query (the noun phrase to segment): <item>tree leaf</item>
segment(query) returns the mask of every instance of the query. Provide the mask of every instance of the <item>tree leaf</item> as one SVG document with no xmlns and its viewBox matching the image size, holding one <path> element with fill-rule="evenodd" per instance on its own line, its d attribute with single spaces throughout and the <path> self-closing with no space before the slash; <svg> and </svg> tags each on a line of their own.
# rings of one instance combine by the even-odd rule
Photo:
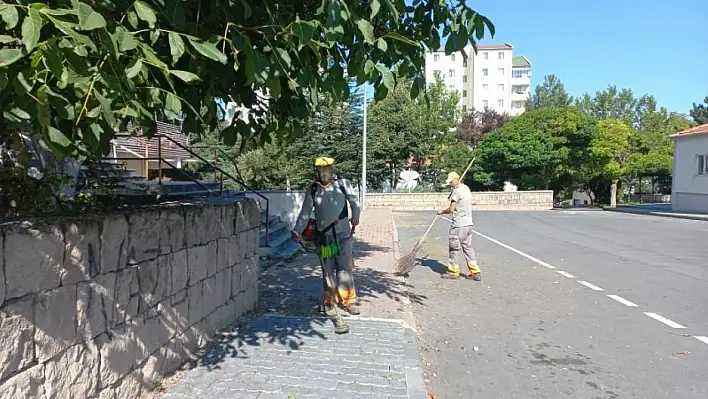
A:
<svg viewBox="0 0 708 399">
<path fill-rule="evenodd" d="M 138 75 L 143 66 L 142 60 L 138 59 L 133 65 L 127 68 L 126 69 L 126 74 L 129 79 L 131 79 Z"/>
<path fill-rule="evenodd" d="M 24 55 L 21 49 L 0 49 L 0 67 L 6 67 L 21 59 Z"/>
<path fill-rule="evenodd" d="M 371 77 L 371 73 L 375 70 L 376 66 L 374 62 L 370 60 L 367 60 L 364 66 L 364 72 L 367 76 L 367 78 L 370 78 Z"/>
<path fill-rule="evenodd" d="M 186 22 L 186 18 L 184 6 L 182 0 L 166 0 L 165 3 L 166 13 L 166 17 L 170 22 L 173 25 L 178 28 L 184 28 Z"/>
<path fill-rule="evenodd" d="M 185 46 L 184 42 L 178 33 L 170 31 L 168 35 L 171 53 L 173 60 L 173 65 L 181 58 L 185 51 Z"/>
<path fill-rule="evenodd" d="M 22 24 L 22 39 L 29 54 L 37 44 L 40 36 L 43 21 L 41 15 L 37 10 L 30 8 L 28 12 L 28 15 L 24 20 Z"/>
<path fill-rule="evenodd" d="M 312 41 L 315 28 L 311 23 L 304 21 L 297 21 L 292 23 L 291 28 L 292 32 L 299 38 L 301 45 L 307 45 Z"/>
<path fill-rule="evenodd" d="M 370 4 L 371 12 L 371 19 L 373 20 L 374 18 L 378 13 L 380 11 L 381 5 L 379 0 L 372 0 Z"/>
<path fill-rule="evenodd" d="M 139 21 L 137 15 L 134 11 L 130 10 L 127 13 L 127 18 L 130 25 L 135 29 L 137 29 L 139 25 Z"/>
<path fill-rule="evenodd" d="M 14 29 L 17 25 L 19 21 L 19 15 L 16 7 L 4 4 L 0 4 L 0 15 L 3 21 L 5 22 L 7 31 Z"/>
<path fill-rule="evenodd" d="M 244 15 L 245 19 L 250 19 L 252 15 L 252 10 L 247 0 L 241 0 L 241 2 L 244 8 Z"/>
<path fill-rule="evenodd" d="M 8 110 L 3 110 L 3 116 L 8 119 L 16 123 L 22 123 L 22 121 L 31 119 L 31 115 L 25 111 L 19 108 L 15 107 Z"/>
<path fill-rule="evenodd" d="M 6 72 L 6 69 L 0 69 L 0 92 L 5 89 L 6 85 L 7 87 L 8 80 Z"/>
<path fill-rule="evenodd" d="M 115 32 L 116 40 L 119 46 L 119 50 L 122 52 L 133 50 L 137 48 L 138 44 L 132 34 L 122 27 L 117 27 Z"/>
<path fill-rule="evenodd" d="M 7 35 L 0 35 L 0 44 L 6 44 L 13 43 L 17 41 L 15 37 Z"/>
<path fill-rule="evenodd" d="M 170 70 L 170 73 L 176 76 L 186 83 L 192 83 L 197 82 L 201 80 L 197 75 L 190 72 L 178 70 Z"/>
<path fill-rule="evenodd" d="M 44 61 L 45 65 L 50 71 L 53 74 L 60 79 L 64 74 L 64 70 L 63 59 L 61 51 L 55 46 L 42 46 L 42 53 L 44 56 Z"/>
<path fill-rule="evenodd" d="M 112 54 L 116 60 L 120 57 L 120 52 L 116 38 L 110 34 L 106 28 L 102 28 L 99 33 L 99 37 L 104 48 L 106 50 Z"/>
<path fill-rule="evenodd" d="M 380 38 L 376 40 L 376 42 L 377 48 L 383 52 L 386 52 L 388 48 L 388 46 L 384 38 Z"/>
<path fill-rule="evenodd" d="M 189 37 L 188 39 L 191 45 L 200 53 L 206 57 L 215 61 L 217 61 L 223 64 L 227 63 L 227 58 L 214 44 L 206 42 L 200 40 L 195 38 Z"/>
<path fill-rule="evenodd" d="M 170 120 L 173 120 L 178 118 L 181 112 L 181 101 L 176 95 L 172 93 L 168 93 L 166 99 L 164 112 L 166 117 Z"/>
<path fill-rule="evenodd" d="M 147 22 L 150 28 L 154 28 L 157 20 L 156 15 L 152 8 L 144 2 L 140 1 L 136 1 L 134 4 L 135 10 L 139 18 L 144 21 Z"/>
<path fill-rule="evenodd" d="M 396 40 L 416 47 L 420 47 L 420 43 L 410 39 L 398 33 L 394 32 L 390 32 L 383 36 L 384 37 Z"/>
<path fill-rule="evenodd" d="M 67 148 L 71 146 L 72 142 L 66 135 L 56 128 L 52 126 L 48 126 L 47 136 L 48 140 L 53 144 L 60 146 L 60 147 Z"/>
<path fill-rule="evenodd" d="M 373 45 L 375 38 L 374 31 L 374 27 L 367 21 L 362 19 L 358 19 L 356 23 L 359 30 L 362 34 L 365 40 Z"/>
<path fill-rule="evenodd" d="M 327 4 L 326 11 L 327 9 L 326 26 L 331 27 L 339 25 L 341 16 L 341 11 L 340 0 L 324 0 Z"/>
<path fill-rule="evenodd" d="M 98 29 L 106 27 L 106 21 L 102 15 L 94 10 L 91 6 L 80 1 L 78 9 L 79 25 L 80 29 L 86 31 Z"/>
<path fill-rule="evenodd" d="M 281 48 L 277 48 L 276 51 L 277 51 L 280 58 L 285 64 L 286 69 L 290 69 L 292 62 L 290 56 L 286 50 Z"/>
<path fill-rule="evenodd" d="M 417 98 L 424 86 L 424 83 L 422 77 L 418 76 L 413 80 L 412 85 L 410 91 L 410 97 L 413 101 Z"/>
<path fill-rule="evenodd" d="M 395 80 L 393 74 L 386 66 L 382 65 L 376 65 L 376 69 L 381 73 L 384 86 L 389 90 L 391 91 L 394 89 L 395 85 Z"/>
</svg>

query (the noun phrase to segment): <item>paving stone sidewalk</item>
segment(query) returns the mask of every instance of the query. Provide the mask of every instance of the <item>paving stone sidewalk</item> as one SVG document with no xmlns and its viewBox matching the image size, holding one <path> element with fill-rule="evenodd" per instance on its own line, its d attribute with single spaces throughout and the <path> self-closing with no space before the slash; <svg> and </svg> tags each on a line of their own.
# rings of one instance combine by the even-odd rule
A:
<svg viewBox="0 0 708 399">
<path fill-rule="evenodd" d="M 277 398 L 290 399 L 313 398 L 401 398 L 426 399 L 417 340 L 409 301 L 423 301 L 421 297 L 410 297 L 405 281 L 392 274 L 397 254 L 397 237 L 391 211 L 386 209 L 365 211 L 356 234 L 354 272 L 362 315 L 348 318 L 350 334 L 335 335 L 332 320 L 323 317 L 317 312 L 322 299 L 321 273 L 317 257 L 307 253 L 293 260 L 273 263 L 263 262 L 259 292 L 259 316 L 247 325 L 227 334 L 219 341 L 210 346 L 196 368 L 186 373 L 164 398 L 196 398 L 205 399 L 228 398 Z"/>
</svg>

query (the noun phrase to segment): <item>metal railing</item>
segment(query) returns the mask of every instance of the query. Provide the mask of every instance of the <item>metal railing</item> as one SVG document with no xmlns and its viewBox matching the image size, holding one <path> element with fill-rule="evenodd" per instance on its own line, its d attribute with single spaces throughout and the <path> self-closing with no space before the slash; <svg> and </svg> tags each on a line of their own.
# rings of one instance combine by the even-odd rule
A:
<svg viewBox="0 0 708 399">
<path fill-rule="evenodd" d="M 216 193 L 214 191 L 182 169 L 177 167 L 163 158 L 162 143 L 162 139 L 166 139 L 174 145 L 183 150 L 191 156 L 202 161 L 216 171 L 220 172 L 220 184 L 218 196 L 222 196 L 224 192 L 224 177 L 227 177 L 242 187 L 247 191 L 256 195 L 265 201 L 265 222 L 261 216 L 261 222 L 265 227 L 265 244 L 269 245 L 269 199 L 239 179 L 230 174 L 217 165 L 217 161 L 210 161 L 195 152 L 190 148 L 180 143 L 173 138 L 163 134 L 158 133 L 148 139 L 126 134 L 118 134 L 114 137 L 121 137 L 140 138 L 144 140 L 147 147 L 147 140 L 157 138 L 157 157 L 149 157 L 149 151 L 146 151 L 146 157 L 137 156 L 133 158 L 129 157 L 103 157 L 103 159 L 121 161 L 129 160 L 154 161 L 158 162 L 158 184 L 162 186 L 163 176 L 163 163 L 169 166 L 173 170 L 178 171 L 205 190 L 211 195 Z M 221 151 L 221 154 L 229 158 L 225 151 L 217 147 L 213 149 Z M 146 178 L 149 179 L 149 168 L 146 166 L 145 171 Z"/>
</svg>

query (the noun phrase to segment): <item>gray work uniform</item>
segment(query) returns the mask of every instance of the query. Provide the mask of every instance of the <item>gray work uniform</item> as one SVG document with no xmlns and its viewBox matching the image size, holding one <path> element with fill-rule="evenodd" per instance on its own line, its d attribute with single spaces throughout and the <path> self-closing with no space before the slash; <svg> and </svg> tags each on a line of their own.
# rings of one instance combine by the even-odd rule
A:
<svg viewBox="0 0 708 399">
<path fill-rule="evenodd" d="M 461 251 L 465 258 L 467 265 L 471 272 L 478 273 L 477 260 L 475 252 L 472 245 L 473 230 L 472 207 L 472 195 L 469 187 L 461 183 L 453 190 L 450 200 L 456 204 L 455 211 L 452 215 L 452 223 L 449 232 L 449 267 L 459 270 L 458 260 Z"/>
<path fill-rule="evenodd" d="M 348 204 L 351 211 L 351 218 L 360 219 L 360 209 L 357 197 L 350 182 L 345 179 L 340 179 L 327 187 L 316 184 L 314 198 L 310 189 L 306 192 L 302 207 L 294 228 L 297 233 L 302 233 L 308 223 L 314 205 L 314 217 L 317 230 L 322 232 L 322 238 L 328 243 L 337 242 L 340 248 L 339 254 L 333 257 L 324 258 L 320 253 L 320 262 L 322 267 L 325 304 L 333 304 L 331 292 L 336 292 L 342 305 L 347 306 L 356 302 L 357 298 L 353 276 L 351 270 L 353 240 L 350 222 L 345 218 L 340 220 L 344 208 Z"/>
</svg>

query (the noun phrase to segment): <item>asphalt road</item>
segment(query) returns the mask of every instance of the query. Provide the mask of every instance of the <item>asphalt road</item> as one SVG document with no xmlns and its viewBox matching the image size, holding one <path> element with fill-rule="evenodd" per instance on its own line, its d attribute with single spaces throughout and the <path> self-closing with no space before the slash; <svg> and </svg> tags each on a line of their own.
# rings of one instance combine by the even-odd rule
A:
<svg viewBox="0 0 708 399">
<path fill-rule="evenodd" d="M 545 212 L 477 212 L 475 245 L 482 270 L 483 282 L 441 279 L 438 273 L 443 271 L 447 255 L 447 220 L 438 220 L 422 250 L 430 255 L 408 278 L 414 294 L 424 299 L 414 306 L 428 390 L 438 398 L 708 398 L 708 222 L 594 211 L 549 211 Z M 401 250 L 404 255 L 420 237 L 433 217 L 432 213 L 396 213 Z"/>
</svg>

